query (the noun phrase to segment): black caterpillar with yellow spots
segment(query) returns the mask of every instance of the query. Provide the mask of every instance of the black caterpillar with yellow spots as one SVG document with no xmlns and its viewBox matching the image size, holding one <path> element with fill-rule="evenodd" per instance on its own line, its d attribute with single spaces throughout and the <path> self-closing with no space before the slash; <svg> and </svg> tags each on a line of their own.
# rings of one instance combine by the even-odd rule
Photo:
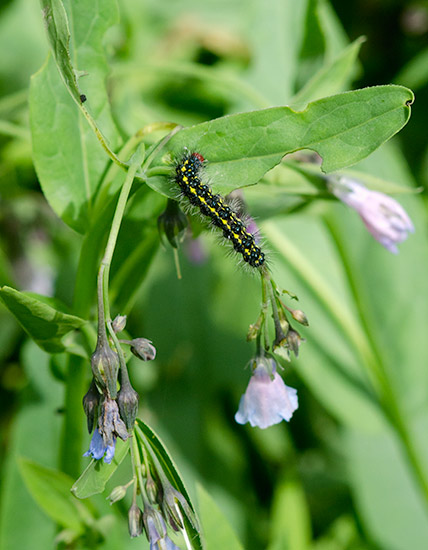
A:
<svg viewBox="0 0 428 550">
<path fill-rule="evenodd" d="M 184 196 L 189 200 L 190 204 L 198 208 L 200 212 L 211 220 L 212 225 L 222 230 L 223 236 L 231 242 L 235 251 L 242 255 L 243 260 L 251 266 L 259 269 L 265 263 L 265 256 L 255 241 L 254 235 L 248 232 L 244 222 L 239 217 L 235 211 L 229 206 L 221 195 L 213 193 L 210 187 L 202 182 L 200 178 L 200 172 L 204 163 L 204 157 L 198 153 L 194 152 L 185 155 L 177 165 L 174 179 Z"/>
</svg>

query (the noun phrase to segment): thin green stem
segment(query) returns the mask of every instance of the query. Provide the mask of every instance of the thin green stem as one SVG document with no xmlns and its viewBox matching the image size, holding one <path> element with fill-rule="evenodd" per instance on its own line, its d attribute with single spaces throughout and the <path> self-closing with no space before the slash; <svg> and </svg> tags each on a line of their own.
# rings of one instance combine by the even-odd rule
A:
<svg viewBox="0 0 428 550">
<path fill-rule="evenodd" d="M 158 123 L 153 123 L 140 128 L 124 145 L 118 154 L 118 158 L 123 161 L 129 158 L 132 153 L 144 139 L 146 137 L 152 133 L 158 131 L 165 131 L 169 130 L 172 132 L 176 129 L 182 128 L 175 123 L 165 122 L 160 122 Z M 106 196 L 109 194 L 110 184 L 114 179 L 119 171 L 122 167 L 116 163 L 112 163 L 106 173 L 96 199 L 95 209 L 93 210 L 97 211 L 99 207 L 105 204 Z"/>
<path fill-rule="evenodd" d="M 99 277 L 102 281 L 104 310 L 105 318 L 111 319 L 108 295 L 108 285 L 110 268 L 113 255 L 116 244 L 119 231 L 123 217 L 127 201 L 137 169 L 141 162 L 134 163 L 130 166 L 120 193 L 114 216 L 103 259 L 102 260 L 99 272 Z"/>
</svg>

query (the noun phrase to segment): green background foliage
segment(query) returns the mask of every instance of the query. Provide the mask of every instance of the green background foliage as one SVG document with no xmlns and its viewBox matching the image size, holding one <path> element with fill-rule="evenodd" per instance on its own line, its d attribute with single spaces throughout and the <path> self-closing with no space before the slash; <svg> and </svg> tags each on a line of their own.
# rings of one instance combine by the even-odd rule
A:
<svg viewBox="0 0 428 550">
<path fill-rule="evenodd" d="M 422 481 L 428 477 L 428 388 L 426 332 L 428 251 L 426 234 L 427 98 L 426 42 L 428 10 L 424 3 L 347 2 L 272 0 L 231 1 L 109 0 L 99 4 L 80 0 L 63 1 L 70 25 L 65 26 L 59 1 L 11 0 L 0 7 L 0 243 L 0 430 L 0 550 L 54 547 L 95 548 L 149 548 L 145 539 L 129 540 L 126 523 L 128 499 L 109 508 L 104 496 L 130 476 L 125 444 L 117 453 L 117 465 L 84 474 L 77 489 L 106 486 L 106 494 L 79 501 L 68 491 L 89 462 L 80 457 L 90 444 L 80 403 L 90 381 L 88 342 L 94 342 L 95 279 L 125 171 L 110 161 L 93 128 L 119 157 L 144 126 L 162 121 L 183 125 L 134 185 L 113 259 L 110 289 L 112 314 L 128 314 L 127 331 L 152 339 L 159 353 L 153 363 L 130 362 L 130 375 L 141 398 L 139 416 L 162 436 L 199 512 L 207 549 L 290 550 L 423 550 L 428 539 L 428 492 Z M 186 148 L 200 150 L 209 161 L 207 175 L 217 192 L 245 187 L 245 199 L 266 240 L 273 275 L 278 284 L 296 294 L 310 322 L 300 354 L 283 372 L 285 382 L 299 390 L 299 408 L 290 421 L 263 431 L 235 424 L 233 417 L 250 373 L 243 369 L 255 350 L 244 340 L 249 322 L 255 322 L 260 304 L 258 279 L 238 269 L 216 238 L 193 221 L 198 256 L 190 239 L 179 249 L 183 279 L 177 279 L 171 250 L 160 246 L 156 220 L 173 191 L 168 175 L 172 159 Z M 370 237 L 355 213 L 327 197 L 320 172 L 283 155 L 303 148 L 320 153 L 325 172 L 348 168 L 371 188 L 394 194 L 409 213 L 417 229 L 394 257 Z M 51 56 L 41 8 L 52 37 L 71 38 L 70 56 L 61 48 Z M 147 150 L 165 134 L 158 131 L 145 138 Z"/>
</svg>

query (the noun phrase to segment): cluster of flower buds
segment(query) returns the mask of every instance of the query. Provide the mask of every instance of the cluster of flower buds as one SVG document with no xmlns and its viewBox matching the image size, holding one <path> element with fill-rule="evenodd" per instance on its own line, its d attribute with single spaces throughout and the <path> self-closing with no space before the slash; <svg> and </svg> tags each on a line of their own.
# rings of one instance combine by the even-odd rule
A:
<svg viewBox="0 0 428 550">
<path fill-rule="evenodd" d="M 138 537 L 144 532 L 150 544 L 150 550 L 181 550 L 168 535 L 168 528 L 177 533 L 181 532 L 186 538 L 186 522 L 196 529 L 197 523 L 195 515 L 189 503 L 184 495 L 172 485 L 149 443 L 138 428 L 134 432 L 135 439 L 132 456 L 135 475 L 128 483 L 114 488 L 108 498 L 112 504 L 125 497 L 129 485 L 133 485 L 134 489 L 132 503 L 128 512 L 128 528 L 131 537 Z M 137 500 L 138 495 L 142 501 L 140 505 Z"/>
<path fill-rule="evenodd" d="M 111 323 L 116 351 L 111 348 L 104 326 L 99 327 L 97 345 L 91 359 L 91 365 L 93 377 L 90 387 L 83 399 L 83 407 L 87 417 L 87 423 L 89 434 L 94 430 L 89 450 L 84 454 L 98 460 L 104 457 L 104 462 L 109 463 L 113 460 L 117 436 L 125 441 L 133 429 L 138 410 L 139 396 L 130 383 L 126 365 L 120 343 L 129 344 L 133 353 L 140 359 L 145 361 L 153 359 L 156 355 L 156 350 L 150 341 L 144 338 L 139 338 L 132 340 L 117 340 L 115 335 L 125 329 L 126 323 L 126 316 L 119 316 Z M 118 391 L 118 377 L 120 371 L 120 387 Z"/>
</svg>

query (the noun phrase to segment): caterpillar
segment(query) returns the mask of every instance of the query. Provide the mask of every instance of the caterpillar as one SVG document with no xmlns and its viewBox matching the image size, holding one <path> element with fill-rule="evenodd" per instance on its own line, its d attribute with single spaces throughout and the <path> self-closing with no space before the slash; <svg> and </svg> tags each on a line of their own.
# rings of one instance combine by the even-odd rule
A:
<svg viewBox="0 0 428 550">
<path fill-rule="evenodd" d="M 222 230 L 223 236 L 231 242 L 235 251 L 242 255 L 243 260 L 251 266 L 259 269 L 265 263 L 265 256 L 255 241 L 254 235 L 247 231 L 245 224 L 221 195 L 213 193 L 210 187 L 201 181 L 200 172 L 204 164 L 205 160 L 201 154 L 194 152 L 186 154 L 176 166 L 175 175 L 175 181 L 184 196 L 189 200 L 190 204 L 198 208 L 201 214 L 209 218 L 212 225 Z"/>
</svg>

